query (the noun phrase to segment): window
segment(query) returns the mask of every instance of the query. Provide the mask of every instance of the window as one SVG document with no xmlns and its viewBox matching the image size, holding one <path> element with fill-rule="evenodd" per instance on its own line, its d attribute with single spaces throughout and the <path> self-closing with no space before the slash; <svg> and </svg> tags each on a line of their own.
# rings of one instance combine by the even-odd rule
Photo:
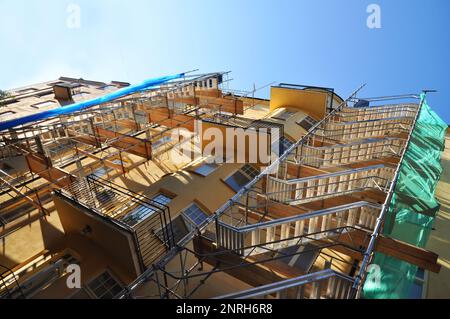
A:
<svg viewBox="0 0 450 319">
<path fill-rule="evenodd" d="M 53 92 L 45 91 L 41 91 L 39 92 L 40 91 L 36 92 L 33 96 L 34 97 L 41 98 L 47 96 L 49 97 L 47 98 L 52 98 L 50 97 L 54 95 L 54 93 Z"/>
<path fill-rule="evenodd" d="M 213 86 L 213 80 L 211 79 L 209 79 L 209 87 L 212 88 Z"/>
<path fill-rule="evenodd" d="M 236 172 L 225 180 L 225 183 L 230 187 L 236 192 L 237 192 L 246 185 L 259 174 L 258 170 L 256 169 L 252 166 L 248 164 L 245 164 L 240 170 Z"/>
<path fill-rule="evenodd" d="M 196 203 L 192 203 L 188 208 L 183 211 L 183 216 L 186 217 L 189 222 L 195 226 L 199 226 L 203 224 L 203 222 L 207 219 L 208 215 L 204 213 Z"/>
<path fill-rule="evenodd" d="M 259 171 L 255 168 L 252 166 L 248 164 L 245 164 L 241 169 L 242 172 L 246 174 L 246 175 L 252 179 L 259 175 Z"/>
<path fill-rule="evenodd" d="M 112 168 L 107 166 L 103 166 L 94 170 L 94 172 L 89 175 L 92 175 L 97 177 L 101 177 L 115 170 Z M 126 164 L 119 159 L 115 159 L 111 161 L 113 163 L 119 165 Z"/>
<path fill-rule="evenodd" d="M 284 136 L 282 136 L 279 141 L 280 153 L 280 155 L 287 151 L 294 143 L 286 137 Z"/>
<path fill-rule="evenodd" d="M 230 187 L 236 192 L 237 192 L 247 184 L 249 183 L 251 179 L 250 179 L 242 173 L 239 171 L 238 171 L 224 181 Z"/>
<path fill-rule="evenodd" d="M 56 104 L 56 102 L 54 101 L 44 101 L 46 102 L 42 102 L 31 105 L 31 107 L 36 108 L 34 109 L 39 109 L 43 107 L 46 107 L 51 106 Z"/>
<path fill-rule="evenodd" d="M 160 193 L 152 198 L 152 200 L 162 205 L 164 205 L 166 206 L 171 202 L 172 198 L 164 194 Z"/>
<path fill-rule="evenodd" d="M 289 111 L 285 110 L 285 111 L 280 112 L 274 116 L 273 117 L 273 118 L 282 120 L 286 121 L 287 120 L 295 114 L 297 113 L 295 112 Z"/>
<path fill-rule="evenodd" d="M 122 291 L 122 287 L 120 283 L 115 279 L 112 276 L 107 270 L 105 272 L 93 280 L 87 285 L 89 289 L 97 299 L 111 299 L 113 298 Z"/>
<path fill-rule="evenodd" d="M 151 215 L 155 212 L 155 209 L 149 206 L 145 205 L 137 204 L 133 209 L 128 212 L 128 214 L 122 218 L 122 221 L 126 223 L 130 226 L 134 226 L 135 225 L 146 218 Z"/>
<path fill-rule="evenodd" d="M 124 216 L 122 220 L 124 222 L 131 226 L 133 226 L 152 215 L 157 211 L 157 208 L 147 205 L 142 204 L 138 204 Z M 159 194 L 152 198 L 157 204 L 166 205 L 173 199 L 163 194 Z M 161 209 L 165 209 L 162 206 Z"/>
<path fill-rule="evenodd" d="M 109 167 L 105 166 L 101 166 L 103 167 L 97 168 L 93 173 L 89 174 L 97 177 L 101 177 L 112 171 L 113 171 L 113 169 Z"/>
<path fill-rule="evenodd" d="M 26 88 L 28 89 L 23 89 L 16 92 L 16 93 L 21 94 L 26 94 L 33 93 L 37 91 L 37 89 L 33 88 Z"/>
<path fill-rule="evenodd" d="M 117 87 L 113 85 L 104 85 L 106 86 L 102 86 L 97 89 L 101 90 L 108 90 L 117 89 Z"/>
<path fill-rule="evenodd" d="M 304 119 L 296 123 L 303 128 L 308 131 L 316 124 L 317 124 L 317 121 L 314 119 L 308 116 L 307 115 Z"/>
<path fill-rule="evenodd" d="M 203 163 L 203 164 L 195 169 L 194 172 L 205 177 L 212 173 L 213 172 L 219 167 L 217 164 L 213 163 Z"/>
</svg>

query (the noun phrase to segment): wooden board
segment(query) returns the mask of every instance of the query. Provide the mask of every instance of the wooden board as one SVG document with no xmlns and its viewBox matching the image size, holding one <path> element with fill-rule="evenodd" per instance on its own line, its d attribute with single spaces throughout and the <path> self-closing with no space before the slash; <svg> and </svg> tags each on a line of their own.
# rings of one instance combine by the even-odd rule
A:
<svg viewBox="0 0 450 319">
<path fill-rule="evenodd" d="M 31 172 L 35 173 L 60 187 L 64 187 L 75 181 L 76 177 L 65 171 L 59 168 L 54 167 L 50 166 L 48 161 L 41 156 L 34 154 L 29 154 L 25 156 L 29 168 Z"/>
<path fill-rule="evenodd" d="M 438 262 L 438 255 L 425 249 L 391 238 L 386 237 L 382 235 L 379 235 L 375 247 L 375 251 L 388 255 L 415 265 L 421 268 L 437 273 L 440 271 L 441 266 Z M 339 241 L 346 243 L 352 246 L 356 246 L 361 245 L 366 246 L 370 234 L 362 230 L 360 231 L 355 231 L 351 232 L 350 236 L 342 236 Z"/>
<path fill-rule="evenodd" d="M 224 272 L 252 286 L 258 286 L 267 284 L 287 278 L 291 278 L 305 274 L 297 269 L 289 266 L 283 262 L 275 260 L 261 264 L 250 264 L 250 262 L 258 260 L 257 256 L 252 257 L 253 259 L 248 260 L 248 261 L 233 253 L 218 254 L 214 256 L 208 255 L 210 254 L 219 252 L 224 250 L 216 247 L 209 241 L 196 237 L 193 242 L 196 253 L 204 254 L 208 254 L 204 260 L 203 261 L 213 266 L 216 266 L 220 269 L 224 269 Z M 231 269 L 226 269 L 234 266 L 241 266 Z M 259 258 L 263 258 L 261 255 Z"/>
<path fill-rule="evenodd" d="M 150 142 L 145 140 L 108 130 L 96 126 L 96 131 L 99 138 L 103 140 L 114 138 L 120 138 L 119 140 L 111 142 L 111 145 L 123 151 L 142 157 L 147 159 L 151 159 L 152 150 Z"/>
</svg>

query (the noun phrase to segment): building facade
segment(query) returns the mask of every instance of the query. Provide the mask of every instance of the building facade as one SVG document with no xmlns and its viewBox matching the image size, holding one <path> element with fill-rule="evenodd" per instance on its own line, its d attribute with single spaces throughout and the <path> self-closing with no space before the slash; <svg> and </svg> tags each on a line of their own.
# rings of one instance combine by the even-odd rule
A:
<svg viewBox="0 0 450 319">
<path fill-rule="evenodd" d="M 0 222 L 3 247 L 0 257 L 0 295 L 5 298 L 386 298 L 414 298 L 427 296 L 426 277 L 441 270 L 438 253 L 426 249 L 428 237 L 415 242 L 416 237 L 430 230 L 440 207 L 434 201 L 434 190 L 442 169 L 428 170 L 443 150 L 446 127 L 430 112 L 424 96 L 411 95 L 371 100 L 360 99 L 360 89 L 344 100 L 330 88 L 282 84 L 271 87 L 270 100 L 251 98 L 249 94 L 237 94 L 225 88 L 227 72 L 184 76 L 120 95 L 130 85 L 123 82 L 104 83 L 79 79 L 65 78 L 14 90 L 0 109 L 0 122 L 6 122 L 50 110 L 59 110 L 57 114 L 11 127 L 0 132 Z M 414 147 L 425 150 L 425 142 L 432 156 L 411 169 L 429 185 L 430 202 L 422 203 L 413 189 L 406 193 L 398 185 L 410 187 L 402 173 Z M 100 103 L 66 113 L 67 107 L 114 93 L 119 95 Z M 396 273 L 401 284 L 387 282 L 392 270 L 388 259 L 408 269 L 408 276 Z M 405 210 L 412 216 L 425 216 L 428 221 L 417 220 L 414 230 L 402 229 Z M 407 239 L 400 231 L 412 234 Z M 433 128 L 435 133 L 422 137 Z"/>
</svg>

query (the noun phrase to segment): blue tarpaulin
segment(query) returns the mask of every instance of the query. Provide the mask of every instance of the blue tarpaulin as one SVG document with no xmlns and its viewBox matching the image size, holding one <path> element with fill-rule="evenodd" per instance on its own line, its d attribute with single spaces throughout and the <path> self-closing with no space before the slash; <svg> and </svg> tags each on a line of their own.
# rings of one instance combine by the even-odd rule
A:
<svg viewBox="0 0 450 319">
<path fill-rule="evenodd" d="M 85 101 L 79 102 L 58 108 L 50 110 L 3 122 L 0 122 L 0 131 L 6 130 L 17 126 L 32 122 L 49 118 L 55 116 L 72 113 L 89 107 L 105 103 L 133 93 L 154 87 L 166 82 L 184 77 L 184 72 L 179 74 L 173 75 L 150 79 L 146 80 L 141 83 L 129 86 L 118 90 L 100 97 Z"/>
</svg>

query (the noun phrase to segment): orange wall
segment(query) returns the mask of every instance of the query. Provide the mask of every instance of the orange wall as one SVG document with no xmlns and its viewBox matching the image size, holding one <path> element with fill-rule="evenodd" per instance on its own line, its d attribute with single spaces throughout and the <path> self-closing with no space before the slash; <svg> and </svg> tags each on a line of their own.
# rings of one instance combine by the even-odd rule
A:
<svg viewBox="0 0 450 319">
<path fill-rule="evenodd" d="M 327 92 L 311 90 L 300 90 L 287 88 L 273 87 L 271 88 L 270 107 L 270 112 L 278 108 L 287 106 L 297 108 L 311 115 L 317 119 L 321 119 L 325 117 L 328 100 L 327 100 L 328 96 L 331 100 L 331 94 Z"/>
</svg>

